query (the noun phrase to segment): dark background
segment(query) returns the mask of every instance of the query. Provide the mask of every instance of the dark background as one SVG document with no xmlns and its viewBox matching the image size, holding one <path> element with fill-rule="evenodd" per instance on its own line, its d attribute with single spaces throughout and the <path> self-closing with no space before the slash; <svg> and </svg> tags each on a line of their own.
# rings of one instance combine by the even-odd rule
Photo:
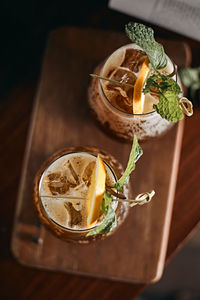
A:
<svg viewBox="0 0 200 300">
<path fill-rule="evenodd" d="M 46 39 L 49 31 L 58 27 L 67 25 L 117 30 L 124 31 L 124 26 L 128 21 L 137 19 L 109 9 L 107 0 L 73 0 L 75 1 L 62 0 L 56 1 L 48 0 L 23 1 L 5 0 L 0 3 L 0 36 L 1 40 L 0 55 L 0 98 L 2 99 L 6 92 L 8 91 L 21 80 L 26 77 L 37 78 L 39 70 Z M 193 66 L 200 65 L 200 59 L 198 56 L 199 46 L 197 42 L 187 39 L 192 47 L 193 55 Z M 158 36 L 167 38 L 171 38 L 171 32 L 151 25 L 155 30 Z M 174 33 L 173 38 L 175 39 L 186 40 L 180 35 Z"/>
</svg>

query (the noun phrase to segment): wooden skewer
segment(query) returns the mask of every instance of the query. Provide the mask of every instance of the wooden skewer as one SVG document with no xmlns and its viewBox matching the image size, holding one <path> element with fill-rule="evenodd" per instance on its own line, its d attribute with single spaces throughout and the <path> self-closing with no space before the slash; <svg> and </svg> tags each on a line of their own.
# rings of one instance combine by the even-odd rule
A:
<svg viewBox="0 0 200 300">
<path fill-rule="evenodd" d="M 106 191 L 107 191 L 113 195 L 114 196 L 120 199 L 126 199 L 125 195 L 123 193 L 117 192 L 115 190 L 114 191 L 112 187 L 106 185 Z"/>
<path fill-rule="evenodd" d="M 142 205 L 146 203 L 151 201 L 152 197 L 156 194 L 155 193 L 153 189 L 152 191 L 144 193 L 139 194 L 135 199 L 126 199 L 118 198 L 114 199 L 114 201 L 123 202 L 130 202 L 130 205 L 131 207 L 137 205 Z M 83 197 L 65 196 L 61 196 L 51 195 L 53 196 L 45 195 L 40 195 L 40 197 L 51 198 L 61 199 L 70 200 L 74 199 L 77 200 L 85 200 L 87 199 Z"/>
<path fill-rule="evenodd" d="M 86 200 L 86 198 L 82 197 L 69 196 L 51 195 L 52 196 L 48 195 L 38 195 L 41 197 L 49 198 L 62 199 L 71 200 L 75 199 L 76 200 Z"/>
<path fill-rule="evenodd" d="M 122 85 L 127 86 L 132 88 L 135 86 L 133 85 L 128 83 L 122 82 L 117 81 L 115 80 L 100 76 L 96 74 L 90 74 L 90 76 L 100 79 L 111 82 L 112 83 L 118 85 Z"/>
<path fill-rule="evenodd" d="M 86 200 L 86 198 L 80 197 L 75 197 L 71 196 L 73 197 L 69 196 L 71 197 L 67 196 L 59 196 L 51 195 L 53 196 L 45 195 L 40 195 L 40 197 L 49 198 L 59 199 L 70 200 Z M 114 201 L 122 202 L 126 201 L 124 202 L 133 202 L 138 200 L 134 199 L 127 199 L 118 198 L 114 199 Z"/>
</svg>

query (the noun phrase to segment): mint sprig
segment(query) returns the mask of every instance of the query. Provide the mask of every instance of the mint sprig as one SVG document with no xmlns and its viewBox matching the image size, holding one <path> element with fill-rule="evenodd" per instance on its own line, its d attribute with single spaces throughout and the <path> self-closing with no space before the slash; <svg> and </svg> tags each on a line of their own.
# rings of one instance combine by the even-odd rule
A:
<svg viewBox="0 0 200 300">
<path fill-rule="evenodd" d="M 101 209 L 105 216 L 103 222 L 90 231 L 88 232 L 86 236 L 90 236 L 98 234 L 104 234 L 109 232 L 114 229 L 117 225 L 116 215 L 111 205 L 113 200 L 114 202 L 115 200 L 112 194 L 106 191 L 105 190 L 104 195 L 102 200 Z M 138 142 L 136 135 L 134 135 L 133 142 L 127 166 L 125 171 L 123 175 L 122 176 L 112 188 L 116 189 L 117 191 L 121 191 L 123 190 L 123 186 L 127 184 L 129 180 L 130 175 L 135 168 L 135 164 L 139 158 L 140 158 L 143 153 L 143 151 Z"/>
<path fill-rule="evenodd" d="M 135 43 L 143 49 L 146 53 L 149 59 L 150 63 L 150 67 L 154 70 L 162 69 L 166 67 L 167 65 L 167 59 L 163 46 L 159 43 L 155 41 L 154 37 L 154 33 L 153 29 L 142 24 L 138 23 L 129 22 L 125 27 L 125 31 L 130 40 Z"/>
<path fill-rule="evenodd" d="M 177 100 L 177 95 L 173 93 L 174 92 L 169 90 L 164 93 L 160 95 L 160 99 L 158 104 L 157 105 L 153 105 L 154 109 L 161 115 L 161 117 L 169 121 L 174 122 L 178 122 L 178 121 L 183 119 L 184 116 Z"/>
<path fill-rule="evenodd" d="M 121 178 L 117 181 L 117 185 L 122 186 L 128 183 L 130 175 L 135 168 L 135 164 L 139 158 L 140 158 L 143 153 L 143 151 L 141 147 L 138 142 L 137 137 L 138 136 L 134 135 L 132 147 L 129 157 L 128 163 L 125 171 Z"/>
<path fill-rule="evenodd" d="M 104 214 L 107 214 L 108 210 L 110 205 L 113 200 L 113 198 L 111 194 L 112 193 L 110 193 L 106 191 L 104 193 L 103 201 L 102 199 L 101 209 Z"/>
<path fill-rule="evenodd" d="M 110 205 L 107 211 L 107 212 L 103 221 L 100 225 L 96 226 L 95 228 L 88 232 L 86 236 L 90 236 L 100 234 L 105 234 L 109 232 L 114 229 L 117 225 L 116 216 L 115 212 Z"/>
<path fill-rule="evenodd" d="M 158 95 L 159 97 L 159 102 L 157 105 L 153 105 L 154 109 L 160 114 L 162 118 L 164 118 L 169 121 L 174 122 L 181 120 L 184 116 L 179 104 L 179 99 L 178 95 L 182 92 L 178 84 L 171 78 L 167 76 L 158 73 L 153 75 L 149 77 L 143 90 L 144 94 L 149 93 L 153 93 Z"/>
</svg>

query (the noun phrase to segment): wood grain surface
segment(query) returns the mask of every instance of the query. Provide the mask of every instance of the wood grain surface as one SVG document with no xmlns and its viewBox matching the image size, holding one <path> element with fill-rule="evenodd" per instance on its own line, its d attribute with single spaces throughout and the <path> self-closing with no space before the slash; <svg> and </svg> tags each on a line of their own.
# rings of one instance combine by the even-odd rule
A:
<svg viewBox="0 0 200 300">
<path fill-rule="evenodd" d="M 10 239 L 14 214 L 16 203 L 16 198 L 19 182 L 26 140 L 34 96 L 36 91 L 36 84 L 30 81 L 24 81 L 9 93 L 4 102 L 0 107 L 1 121 L 0 129 L 1 143 L 0 154 L 1 165 L 4 171 L 1 175 L 1 184 L 0 189 L 2 202 L 0 219 L 1 223 L 1 257 L 0 264 L 1 268 L 0 277 L 0 285 L 1 295 L 3 299 L 53 299 L 66 299 L 74 300 L 78 299 L 82 300 L 91 299 L 101 300 L 116 299 L 124 299 L 131 300 L 136 298 L 139 293 L 145 288 L 145 284 L 132 284 L 85 277 L 57 272 L 52 272 L 25 267 L 18 263 L 11 255 L 9 250 L 10 246 Z M 187 118 L 185 123 L 180 163 L 177 185 L 174 204 L 167 254 L 168 261 L 184 243 L 194 231 L 200 223 L 200 193 L 199 184 L 200 170 L 198 166 L 200 165 L 200 138 L 199 127 L 200 111 L 196 110 L 193 118 Z M 191 191 L 196 191 L 191 195 Z"/>
<path fill-rule="evenodd" d="M 87 103 L 88 74 L 92 72 L 95 66 L 115 49 L 129 41 L 122 34 L 91 30 L 82 30 L 74 28 L 62 28 L 52 33 L 48 43 L 30 128 L 19 194 L 12 248 L 17 259 L 24 264 L 37 267 L 126 281 L 147 283 L 158 280 L 162 274 L 167 246 L 172 209 L 183 129 L 183 121 L 176 125 L 165 136 L 143 143 L 144 155 L 138 163 L 131 182 L 130 198 L 143 191 L 156 189 L 156 195 L 149 205 L 132 209 L 124 223 L 115 234 L 103 241 L 87 245 L 77 245 L 66 243 L 55 237 L 41 225 L 39 228 L 31 199 L 34 176 L 43 162 L 54 152 L 65 147 L 84 145 L 94 146 L 113 154 L 125 167 L 131 146 L 114 139 L 97 127 L 91 117 Z M 167 51 L 170 57 L 178 64 L 188 61 L 188 53 L 183 43 L 167 42 Z M 101 46 L 103 42 L 103 52 Z"/>
</svg>

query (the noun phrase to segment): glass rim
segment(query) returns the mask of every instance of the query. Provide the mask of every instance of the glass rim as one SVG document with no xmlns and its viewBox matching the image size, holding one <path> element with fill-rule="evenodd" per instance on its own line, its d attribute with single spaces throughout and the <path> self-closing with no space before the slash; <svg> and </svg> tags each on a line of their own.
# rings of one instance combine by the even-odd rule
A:
<svg viewBox="0 0 200 300">
<path fill-rule="evenodd" d="M 137 116 L 143 116 L 152 115 L 157 112 L 155 110 L 145 113 L 138 114 L 126 112 L 120 109 L 114 105 L 112 103 L 108 98 L 105 93 L 104 91 L 103 84 L 102 85 L 103 80 L 101 79 L 99 79 L 99 84 L 104 97 L 111 106 L 119 112 L 125 115 L 130 117 Z M 125 45 L 115 50 L 112 54 L 107 57 L 100 71 L 100 76 L 102 76 L 103 71 L 104 67 L 108 60 L 115 52 L 124 47 L 129 46 L 134 44 L 135 43 Z M 176 65 L 173 61 L 172 59 L 167 56 L 174 66 Z M 177 73 L 173 76 L 176 76 L 176 78 L 175 80 L 177 84 Z"/>
<path fill-rule="evenodd" d="M 88 232 L 96 227 L 103 222 L 104 218 L 99 224 L 97 224 L 89 228 L 77 229 L 70 228 L 62 225 L 58 223 L 53 219 L 51 218 L 44 207 L 44 206 L 39 192 L 38 194 L 41 206 L 46 215 L 49 220 L 53 222 L 56 226 L 60 227 L 65 230 L 67 230 L 76 233 L 84 232 Z M 97 155 L 88 152 L 80 151 L 73 151 L 65 154 L 63 154 L 57 158 L 43 171 L 39 181 L 38 189 L 40 192 L 40 189 L 45 171 L 56 161 L 61 158 L 68 155 L 72 154 L 81 153 L 85 153 L 92 156 L 97 157 Z M 117 177 L 114 171 L 110 165 L 104 160 L 103 159 L 104 164 L 108 167 L 112 174 L 114 178 L 115 182 L 117 182 Z"/>
</svg>

